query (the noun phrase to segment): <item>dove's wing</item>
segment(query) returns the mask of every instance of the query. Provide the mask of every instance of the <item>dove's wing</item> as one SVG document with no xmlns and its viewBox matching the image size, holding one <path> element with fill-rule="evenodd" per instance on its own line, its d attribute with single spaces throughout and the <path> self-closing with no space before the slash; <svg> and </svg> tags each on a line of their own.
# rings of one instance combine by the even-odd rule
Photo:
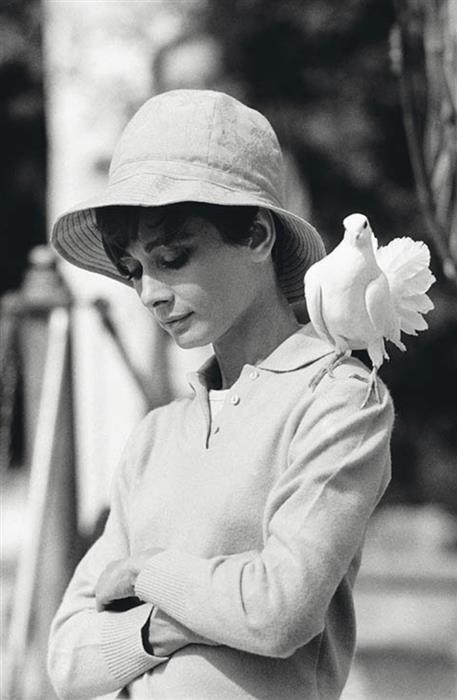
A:
<svg viewBox="0 0 457 700">
<path fill-rule="evenodd" d="M 373 280 L 367 285 L 365 293 L 365 303 L 367 312 L 375 333 L 378 336 L 389 337 L 395 324 L 394 311 L 392 307 L 388 282 L 383 274 L 381 274 Z"/>
<path fill-rule="evenodd" d="M 384 344 L 384 337 L 390 338 L 394 334 L 395 322 L 395 313 L 393 308 L 387 280 L 382 273 L 367 285 L 365 293 L 365 304 L 368 315 L 374 330 L 373 338 L 367 339 L 367 349 L 371 360 L 375 367 L 380 367 L 384 358 L 388 359 Z"/>
<path fill-rule="evenodd" d="M 430 252 L 425 243 L 406 237 L 393 239 L 387 246 L 380 247 L 376 252 L 377 263 L 383 271 L 388 281 L 395 310 L 399 318 L 399 329 L 408 334 L 416 335 L 418 330 L 425 330 L 428 326 L 422 315 L 433 309 L 433 304 L 426 293 L 435 279 L 429 268 L 430 258 Z"/>
<path fill-rule="evenodd" d="M 305 295 L 309 317 L 315 329 L 320 336 L 329 342 L 330 346 L 335 344 L 325 322 L 322 311 L 322 291 L 319 276 L 313 266 L 306 272 L 304 281 L 305 283 Z"/>
</svg>

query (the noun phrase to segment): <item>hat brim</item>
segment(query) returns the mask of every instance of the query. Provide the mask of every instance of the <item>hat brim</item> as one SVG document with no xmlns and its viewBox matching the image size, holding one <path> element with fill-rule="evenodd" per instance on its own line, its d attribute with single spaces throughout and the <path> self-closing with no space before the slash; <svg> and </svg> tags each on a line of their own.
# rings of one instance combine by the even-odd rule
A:
<svg viewBox="0 0 457 700">
<path fill-rule="evenodd" d="M 57 219 L 52 231 L 51 242 L 55 249 L 64 259 L 80 268 L 107 276 L 128 286 L 132 286 L 131 282 L 120 274 L 105 252 L 101 232 L 97 225 L 95 210 L 102 207 L 121 205 L 149 207 L 166 205 L 186 201 L 191 201 L 229 206 L 254 206 L 266 208 L 273 212 L 283 224 L 284 234 L 280 240 L 281 265 L 278 274 L 278 282 L 289 303 L 303 299 L 303 278 L 307 269 L 325 255 L 325 248 L 322 240 L 316 229 L 308 222 L 299 216 L 279 206 L 277 202 L 263 196 L 261 192 L 236 190 L 216 182 L 198 178 L 178 178 L 156 172 L 148 174 L 144 172 L 131 174 L 124 179 L 108 185 L 104 192 L 74 207 Z"/>
</svg>

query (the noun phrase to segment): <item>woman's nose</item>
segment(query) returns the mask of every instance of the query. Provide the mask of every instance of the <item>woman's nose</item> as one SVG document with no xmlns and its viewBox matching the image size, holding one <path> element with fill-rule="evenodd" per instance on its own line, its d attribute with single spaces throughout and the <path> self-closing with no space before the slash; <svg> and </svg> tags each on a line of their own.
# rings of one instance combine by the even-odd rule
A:
<svg viewBox="0 0 457 700">
<path fill-rule="evenodd" d="M 145 306 L 151 309 L 159 305 L 171 302 L 173 298 L 173 292 L 169 286 L 147 274 L 143 274 L 141 278 L 141 284 L 139 292 L 140 299 Z"/>
</svg>

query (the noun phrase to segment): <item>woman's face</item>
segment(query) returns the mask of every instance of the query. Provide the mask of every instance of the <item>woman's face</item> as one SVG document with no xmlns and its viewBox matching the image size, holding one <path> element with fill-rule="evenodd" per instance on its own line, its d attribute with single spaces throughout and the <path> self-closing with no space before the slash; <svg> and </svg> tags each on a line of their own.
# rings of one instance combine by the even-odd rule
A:
<svg viewBox="0 0 457 700">
<path fill-rule="evenodd" d="M 200 217 L 189 217 L 176 240 L 165 235 L 164 209 L 142 209 L 139 217 L 138 236 L 129 246 L 120 261 L 127 270 L 141 301 L 151 312 L 161 327 L 169 333 L 181 348 L 190 348 L 215 343 L 229 331 L 236 331 L 242 336 L 252 312 L 256 297 L 261 288 L 258 266 L 252 260 L 249 246 L 236 246 L 225 243 L 217 230 L 211 223 Z"/>
</svg>

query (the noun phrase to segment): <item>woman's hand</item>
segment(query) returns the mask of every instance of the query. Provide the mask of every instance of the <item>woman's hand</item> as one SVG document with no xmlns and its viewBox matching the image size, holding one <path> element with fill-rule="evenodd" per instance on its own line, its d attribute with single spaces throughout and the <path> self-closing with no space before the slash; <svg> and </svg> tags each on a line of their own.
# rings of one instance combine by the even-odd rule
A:
<svg viewBox="0 0 457 700">
<path fill-rule="evenodd" d="M 105 569 L 100 576 L 95 587 L 96 609 L 100 612 L 113 601 L 135 596 L 135 592 L 134 587 L 138 574 L 149 559 L 163 549 L 155 547 L 144 551 L 139 554 L 123 559 L 111 562 Z"/>
<path fill-rule="evenodd" d="M 97 611 L 101 611 L 113 601 L 134 596 L 134 585 L 136 578 L 130 565 L 130 558 L 119 560 L 110 563 L 102 573 L 98 580 L 95 588 L 96 606 Z"/>
</svg>

